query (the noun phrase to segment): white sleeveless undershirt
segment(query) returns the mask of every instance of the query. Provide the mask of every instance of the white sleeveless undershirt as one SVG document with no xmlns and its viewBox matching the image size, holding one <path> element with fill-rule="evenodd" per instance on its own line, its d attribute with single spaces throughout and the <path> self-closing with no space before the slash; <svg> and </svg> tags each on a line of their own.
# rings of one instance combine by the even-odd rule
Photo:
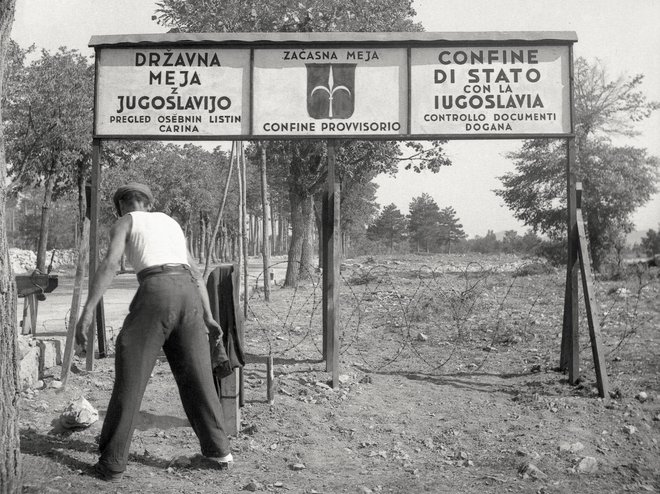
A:
<svg viewBox="0 0 660 494">
<path fill-rule="evenodd" d="M 164 213 L 157 212 L 135 211 L 130 213 L 132 220 L 132 224 L 126 248 L 127 259 L 137 273 L 146 268 L 166 264 L 188 264 L 187 248 L 185 237 L 181 228 L 175 220 Z"/>
</svg>

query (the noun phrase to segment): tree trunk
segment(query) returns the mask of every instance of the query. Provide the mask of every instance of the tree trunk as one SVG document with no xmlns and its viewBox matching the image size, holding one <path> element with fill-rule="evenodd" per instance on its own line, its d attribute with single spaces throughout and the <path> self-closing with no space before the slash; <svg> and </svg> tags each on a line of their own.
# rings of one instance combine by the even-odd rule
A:
<svg viewBox="0 0 660 494">
<path fill-rule="evenodd" d="M 277 243 L 276 250 L 279 256 L 285 251 L 285 246 L 284 248 L 285 242 L 284 238 L 285 236 L 285 223 L 284 216 L 282 212 L 281 204 L 278 210 L 278 216 Z"/>
<path fill-rule="evenodd" d="M 44 197 L 42 205 L 41 221 L 37 251 L 36 269 L 44 273 L 46 272 L 46 257 L 49 229 L 49 223 L 50 209 L 52 202 L 52 198 L 54 183 L 54 177 L 52 171 L 47 178 L 45 185 Z"/>
<path fill-rule="evenodd" d="M 307 279 L 311 278 L 312 269 L 313 247 L 313 196 L 308 196 L 303 199 L 302 204 L 303 236 L 302 249 L 300 262 L 299 279 Z"/>
<path fill-rule="evenodd" d="M 277 254 L 276 242 L 276 238 L 277 224 L 276 215 L 273 210 L 272 201 L 269 205 L 270 227 L 270 235 L 269 239 L 270 245 L 270 251 L 273 255 Z"/>
<path fill-rule="evenodd" d="M 318 266 L 320 270 L 322 268 L 323 250 L 323 236 L 321 233 L 323 230 L 322 205 L 320 208 L 316 202 L 314 202 L 314 217 L 316 226 L 319 233 L 317 237 L 317 242 Z"/>
<path fill-rule="evenodd" d="M 5 493 L 17 493 L 22 490 L 21 473 L 21 462 L 17 400 L 19 391 L 18 367 L 19 363 L 16 320 L 16 290 L 8 250 L 5 221 L 6 193 L 7 193 L 5 147 L 3 128 L 0 124 L 0 394 L 0 492 Z M 16 0 L 5 0 L 0 3 L 0 102 L 2 98 L 6 56 L 14 16 Z M 3 121 L 0 107 L 0 122 Z"/>
<path fill-rule="evenodd" d="M 270 205 L 268 195 L 267 170 L 267 161 L 266 148 L 264 144 L 261 144 L 261 165 L 260 169 L 261 175 L 262 213 L 263 218 L 262 251 L 263 270 L 264 296 L 266 302 L 270 301 L 270 245 L 268 237 L 268 227 L 270 223 Z"/>
<path fill-rule="evenodd" d="M 243 308 L 244 319 L 247 320 L 248 316 L 248 271 L 247 232 L 247 184 L 246 165 L 243 144 L 241 141 L 240 146 L 240 164 L 239 171 L 242 177 L 242 201 L 241 220 L 243 224 L 242 253 L 243 251 L 243 287 L 244 291 Z"/>
<path fill-rule="evenodd" d="M 300 270 L 303 247 L 303 235 L 304 225 L 302 209 L 302 203 L 304 199 L 299 197 L 290 187 L 289 191 L 291 212 L 291 221 L 292 233 L 291 242 L 288 249 L 288 257 L 287 270 L 284 283 L 284 287 L 296 287 L 298 282 L 298 277 Z"/>
</svg>

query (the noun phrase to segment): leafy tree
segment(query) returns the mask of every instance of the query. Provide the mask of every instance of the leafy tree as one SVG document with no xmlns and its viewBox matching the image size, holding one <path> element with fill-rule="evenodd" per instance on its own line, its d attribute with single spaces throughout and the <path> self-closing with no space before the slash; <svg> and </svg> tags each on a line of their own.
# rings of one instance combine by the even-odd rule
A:
<svg viewBox="0 0 660 494">
<path fill-rule="evenodd" d="M 447 207 L 440 210 L 439 225 L 440 242 L 447 246 L 447 253 L 451 252 L 451 245 L 466 237 L 463 227 L 456 216 L 456 212 L 453 207 Z"/>
<path fill-rule="evenodd" d="M 435 251 L 439 245 L 441 237 L 440 228 L 441 217 L 439 207 L 429 194 L 423 193 L 421 196 L 413 198 L 409 206 L 408 224 L 409 240 L 412 247 L 418 252 L 422 251 L 429 252 Z"/>
<path fill-rule="evenodd" d="M 395 246 L 405 239 L 407 227 L 407 221 L 405 217 L 397 207 L 393 203 L 384 207 L 373 223 L 367 230 L 367 235 L 370 240 L 381 243 L 385 243 L 391 253 Z"/>
<path fill-rule="evenodd" d="M 5 129 L 3 124 L 6 118 L 4 114 L 6 83 L 5 74 L 10 35 L 15 13 L 15 0 L 5 0 L 0 3 L 0 439 L 0 489 L 8 493 L 17 493 L 22 491 L 21 470 L 21 460 L 18 415 L 18 366 L 19 360 L 17 334 L 16 305 L 16 291 L 9 256 L 6 233 L 5 208 L 7 197 L 7 171 L 5 151 Z"/>
<path fill-rule="evenodd" d="M 371 181 L 361 181 L 353 183 L 344 183 L 342 188 L 340 217 L 342 238 L 343 252 L 354 252 L 353 247 L 359 244 L 367 236 L 367 227 L 372 222 L 378 211 L 378 207 L 375 201 L 376 195 L 377 185 Z"/>
<path fill-rule="evenodd" d="M 412 7 L 412 0 L 370 0 L 366 2 L 356 2 L 352 0 L 291 0 L 248 2 L 238 0 L 160 0 L 155 18 L 161 25 L 187 32 L 314 32 L 343 31 L 349 32 L 372 31 L 421 31 L 421 26 L 412 22 L 415 12 Z"/>
<path fill-rule="evenodd" d="M 647 255 L 652 256 L 652 257 L 660 253 L 660 225 L 658 231 L 652 230 L 654 229 L 649 229 L 646 234 L 641 241 L 641 245 Z"/>
<path fill-rule="evenodd" d="M 217 147 L 212 153 L 194 144 L 186 144 L 182 146 L 153 142 L 139 152 L 120 157 L 113 167 L 106 170 L 102 186 L 103 203 L 103 213 L 109 225 L 114 214 L 111 197 L 117 186 L 128 181 L 137 181 L 145 183 L 150 186 L 156 198 L 156 208 L 173 216 L 180 222 L 189 239 L 196 238 L 196 245 L 201 258 L 204 254 L 203 247 L 211 222 L 215 217 L 221 198 L 222 187 L 228 171 L 228 160 L 225 152 Z M 236 204 L 236 195 L 234 186 L 234 196 L 228 201 L 232 204 Z M 227 206 L 226 210 L 235 212 L 235 208 Z"/>
<path fill-rule="evenodd" d="M 10 246 L 23 249 L 36 250 L 38 245 L 41 218 L 42 190 L 28 189 L 19 195 L 14 202 L 14 206 L 7 209 L 12 216 L 14 227 L 10 229 L 9 242 Z M 49 245 L 51 249 L 69 249 L 75 247 L 77 211 L 77 203 L 74 196 L 70 195 L 53 204 L 50 215 L 52 227 L 49 237 Z"/>
<path fill-rule="evenodd" d="M 54 55 L 42 50 L 40 59 L 23 66 L 15 66 L 9 80 L 10 88 L 5 101 L 6 109 L 7 158 L 11 164 L 10 173 L 13 188 L 20 190 L 27 187 L 43 187 L 43 197 L 39 243 L 37 251 L 37 269 L 44 270 L 49 231 L 49 218 L 52 202 L 79 184 L 84 183 L 82 179 L 89 164 L 91 145 L 93 82 L 93 69 L 86 58 L 76 51 L 60 48 Z"/>
<path fill-rule="evenodd" d="M 486 254 L 496 253 L 500 251 L 501 244 L 498 240 L 493 230 L 488 230 L 487 234 L 483 237 L 478 236 L 473 239 L 471 243 L 471 249 L 475 252 Z"/>
<path fill-rule="evenodd" d="M 515 230 L 507 230 L 504 234 L 502 241 L 502 248 L 503 252 L 508 253 L 513 253 L 517 251 L 521 239 L 520 238 Z"/>
<path fill-rule="evenodd" d="M 647 117 L 659 107 L 658 103 L 648 101 L 640 89 L 644 76 L 609 81 L 605 69 L 598 63 L 591 65 L 581 58 L 575 61 L 575 92 L 577 163 L 574 171 L 577 180 L 582 182 L 584 191 L 583 207 L 595 270 L 599 269 L 608 252 L 616 246 L 623 233 L 629 233 L 633 227 L 630 217 L 635 210 L 646 202 L 656 190 L 658 159 L 647 155 L 645 150 L 627 146 L 614 146 L 610 139 L 615 136 L 635 136 L 634 123 Z M 501 177 L 503 188 L 496 192 L 513 212 L 514 216 L 533 228 L 556 240 L 566 236 L 565 144 L 563 140 L 537 140 L 525 141 L 521 149 L 508 155 L 514 162 L 516 170 Z"/>
<path fill-rule="evenodd" d="M 163 25 L 187 32 L 239 32 L 262 31 L 290 32 L 365 31 L 421 31 L 421 26 L 412 21 L 414 13 L 411 0 L 370 0 L 368 4 L 345 0 L 326 1 L 322 0 L 295 0 L 252 2 L 247 3 L 234 0 L 162 0 L 158 5 L 155 18 Z M 312 252 L 311 238 L 314 196 L 320 192 L 327 173 L 325 162 L 325 141 L 288 141 L 269 145 L 269 157 L 288 179 L 287 183 L 292 232 L 285 285 L 294 286 L 300 275 L 310 272 Z M 351 183 L 357 183 L 357 176 L 365 177 L 374 170 L 394 170 L 402 155 L 398 144 L 385 142 L 355 142 L 340 143 L 337 155 L 338 174 L 343 185 L 349 174 L 354 174 Z M 431 168 L 450 163 L 444 156 L 439 142 L 429 148 L 417 145 L 414 156 L 417 160 L 408 165 L 420 169 L 427 166 Z"/>
</svg>

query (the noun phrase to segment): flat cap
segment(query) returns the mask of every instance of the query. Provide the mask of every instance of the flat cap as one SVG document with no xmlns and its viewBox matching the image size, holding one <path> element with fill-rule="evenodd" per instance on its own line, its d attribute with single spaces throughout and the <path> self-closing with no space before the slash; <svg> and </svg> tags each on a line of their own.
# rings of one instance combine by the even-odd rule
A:
<svg viewBox="0 0 660 494">
<path fill-rule="evenodd" d="M 135 182 L 131 182 L 126 184 L 119 187 L 116 191 L 113 196 L 113 202 L 118 212 L 119 210 L 119 202 L 127 193 L 132 192 L 137 192 L 145 196 L 148 200 L 150 205 L 154 203 L 154 197 L 150 189 L 147 185 Z"/>
</svg>

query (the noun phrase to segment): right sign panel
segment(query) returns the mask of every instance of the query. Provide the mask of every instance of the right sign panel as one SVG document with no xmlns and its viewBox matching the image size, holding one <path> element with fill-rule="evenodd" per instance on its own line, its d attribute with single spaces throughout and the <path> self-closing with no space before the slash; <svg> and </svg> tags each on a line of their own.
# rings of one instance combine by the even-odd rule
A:
<svg viewBox="0 0 660 494">
<path fill-rule="evenodd" d="M 411 118 L 410 133 L 414 135 L 481 136 L 517 136 L 547 134 L 566 135 L 571 133 L 570 111 L 569 46 L 470 47 L 416 48 L 411 49 Z"/>
</svg>

